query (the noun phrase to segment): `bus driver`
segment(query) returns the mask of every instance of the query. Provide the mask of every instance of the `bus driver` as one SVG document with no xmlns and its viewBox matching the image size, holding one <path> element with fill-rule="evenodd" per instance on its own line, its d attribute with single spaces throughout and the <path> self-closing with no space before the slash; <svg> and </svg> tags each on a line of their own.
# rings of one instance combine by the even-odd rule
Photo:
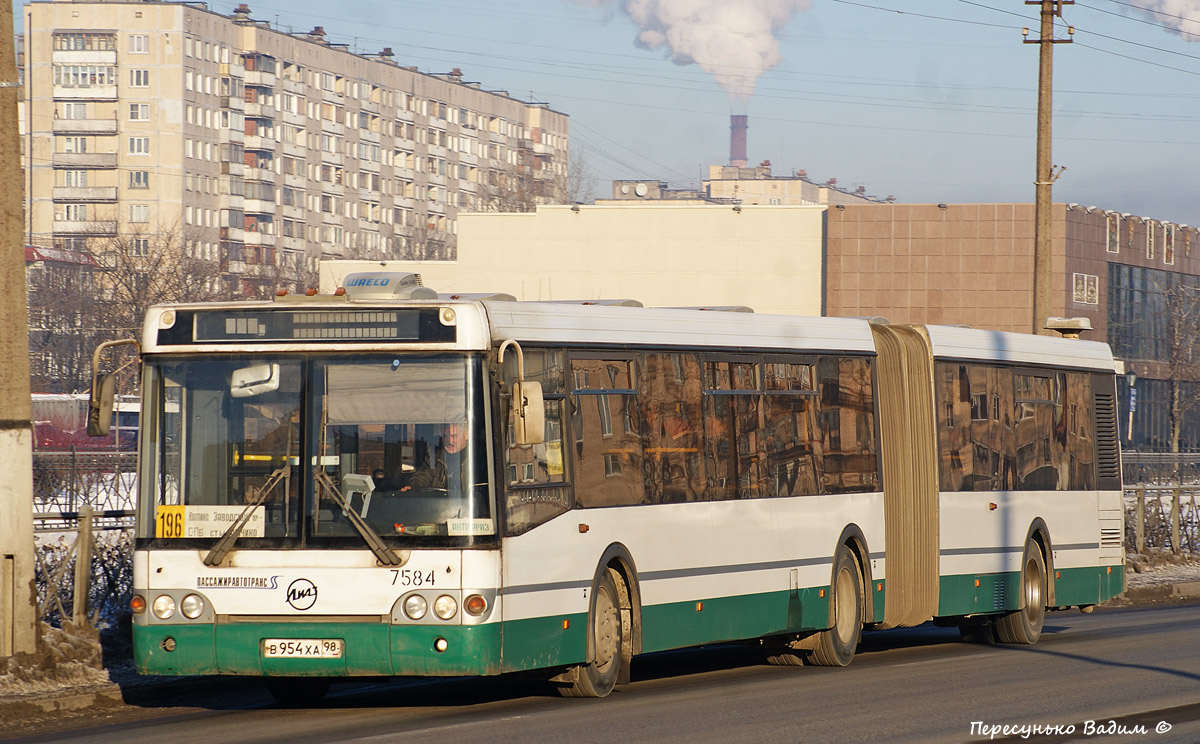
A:
<svg viewBox="0 0 1200 744">
<path fill-rule="evenodd" d="M 407 491 L 413 488 L 439 488 L 454 493 L 464 493 L 463 484 L 470 481 L 470 465 L 465 454 L 469 436 L 467 425 L 459 423 L 449 423 L 444 425 L 441 434 L 442 446 L 436 450 L 432 465 L 415 470 L 401 491 Z"/>
</svg>

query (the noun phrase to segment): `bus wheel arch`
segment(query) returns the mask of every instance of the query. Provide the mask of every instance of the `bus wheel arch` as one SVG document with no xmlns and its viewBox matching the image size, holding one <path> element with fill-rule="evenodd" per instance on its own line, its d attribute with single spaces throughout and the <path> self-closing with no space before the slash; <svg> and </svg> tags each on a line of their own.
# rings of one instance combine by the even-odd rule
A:
<svg viewBox="0 0 1200 744">
<path fill-rule="evenodd" d="M 1034 644 L 1039 640 L 1043 627 L 1048 601 L 1048 572 L 1042 546 L 1034 535 L 1027 540 L 1023 551 L 1018 579 L 1020 596 L 1019 608 L 996 619 L 995 632 L 997 639 L 1004 643 L 1028 645 Z"/>
<path fill-rule="evenodd" d="M 846 666 L 852 661 L 861 637 L 864 619 L 864 598 L 865 590 L 861 562 L 858 555 L 849 542 L 839 542 L 834 556 L 829 599 L 830 605 L 830 627 L 817 634 L 815 647 L 809 658 L 814 664 L 822 666 Z"/>
<path fill-rule="evenodd" d="M 874 593 L 871 589 L 874 585 L 870 554 L 867 541 L 862 531 L 857 524 L 851 523 L 844 528 L 839 538 L 838 544 L 848 546 L 857 559 L 862 585 L 862 623 L 871 623 L 874 618 Z M 833 620 L 832 615 L 830 619 L 831 625 Z"/>
<path fill-rule="evenodd" d="M 617 684 L 628 683 L 631 658 L 640 648 L 640 594 L 636 581 L 636 569 L 627 549 L 618 543 L 608 548 L 598 563 L 591 587 L 586 633 L 586 653 L 584 663 L 573 668 L 555 678 L 556 682 L 565 683 L 557 689 L 566 697 L 606 697 Z"/>
<path fill-rule="evenodd" d="M 1049 529 L 1042 518 L 1037 517 L 1032 522 L 1027 532 L 1026 545 L 1033 541 L 1037 543 L 1041 551 L 1046 574 L 1045 590 L 1046 590 L 1045 604 L 1052 607 L 1056 605 L 1055 593 L 1055 575 L 1052 542 Z M 1024 600 L 1022 595 L 1020 608 L 1024 608 Z M 1024 556 L 1022 564 L 1024 566 Z"/>
</svg>

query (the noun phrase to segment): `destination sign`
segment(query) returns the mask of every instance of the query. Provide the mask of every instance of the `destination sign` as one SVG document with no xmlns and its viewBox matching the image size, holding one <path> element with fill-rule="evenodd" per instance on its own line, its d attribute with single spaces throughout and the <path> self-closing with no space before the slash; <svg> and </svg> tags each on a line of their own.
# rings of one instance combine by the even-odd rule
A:
<svg viewBox="0 0 1200 744">
<path fill-rule="evenodd" d="M 185 345 L 197 343 L 298 343 L 319 341 L 346 343 L 446 343 L 456 341 L 456 327 L 444 325 L 438 320 L 438 308 L 408 308 L 404 309 L 325 309 L 179 311 L 174 327 L 160 330 L 158 340 L 161 345 Z"/>
</svg>

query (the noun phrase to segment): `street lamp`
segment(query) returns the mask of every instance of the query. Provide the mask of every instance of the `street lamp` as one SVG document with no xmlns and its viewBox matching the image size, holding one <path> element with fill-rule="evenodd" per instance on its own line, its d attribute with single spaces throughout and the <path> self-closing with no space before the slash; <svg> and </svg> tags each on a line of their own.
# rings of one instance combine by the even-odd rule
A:
<svg viewBox="0 0 1200 744">
<path fill-rule="evenodd" d="M 1133 438 L 1133 425 L 1134 413 L 1136 409 L 1137 398 L 1135 384 L 1138 377 L 1130 364 L 1127 370 L 1126 377 L 1129 393 L 1129 413 L 1127 431 L 1127 438 L 1131 447 Z"/>
</svg>

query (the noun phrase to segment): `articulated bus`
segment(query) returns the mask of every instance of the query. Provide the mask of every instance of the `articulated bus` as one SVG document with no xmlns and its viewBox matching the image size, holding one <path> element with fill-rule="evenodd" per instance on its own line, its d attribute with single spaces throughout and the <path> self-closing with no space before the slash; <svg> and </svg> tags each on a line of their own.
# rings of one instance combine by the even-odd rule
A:
<svg viewBox="0 0 1200 744">
<path fill-rule="evenodd" d="M 1123 591 L 1123 532 L 1113 357 L 1104 343 L 938 326 L 896 325 L 862 319 L 767 316 L 718 309 L 662 309 L 607 303 L 515 302 L 509 298 L 438 295 L 409 274 L 351 275 L 336 295 L 280 296 L 274 302 L 151 307 L 141 339 L 142 403 L 132 631 L 137 669 L 148 675 L 260 675 L 281 701 L 319 700 L 333 679 L 351 676 L 447 676 L 537 673 L 569 696 L 603 696 L 628 679 L 633 656 L 718 642 L 753 642 L 773 664 L 849 665 L 863 631 L 935 622 L 960 628 L 964 639 L 1029 644 L 1038 641 L 1046 611 L 1093 606 Z"/>
</svg>

